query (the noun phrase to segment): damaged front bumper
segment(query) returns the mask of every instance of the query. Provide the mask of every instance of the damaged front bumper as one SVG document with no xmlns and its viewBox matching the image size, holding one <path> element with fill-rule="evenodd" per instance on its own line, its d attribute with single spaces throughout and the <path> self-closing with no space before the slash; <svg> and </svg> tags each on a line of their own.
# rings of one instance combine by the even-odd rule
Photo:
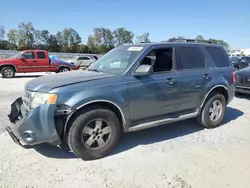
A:
<svg viewBox="0 0 250 188">
<path fill-rule="evenodd" d="M 61 145 L 61 140 L 57 132 L 54 119 L 55 115 L 55 105 L 43 104 L 27 112 L 24 108 L 23 102 L 21 97 L 15 100 L 11 105 L 11 111 L 9 115 L 8 114 L 9 119 L 12 124 L 6 127 L 7 132 L 9 133 L 14 142 L 20 145 L 35 145 L 43 143 L 49 143 L 55 145 Z"/>
</svg>

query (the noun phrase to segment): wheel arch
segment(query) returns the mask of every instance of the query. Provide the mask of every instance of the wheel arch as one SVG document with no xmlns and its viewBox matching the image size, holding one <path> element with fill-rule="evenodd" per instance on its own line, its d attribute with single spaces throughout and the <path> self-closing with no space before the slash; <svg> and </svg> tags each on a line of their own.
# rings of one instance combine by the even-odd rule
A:
<svg viewBox="0 0 250 188">
<path fill-rule="evenodd" d="M 203 100 L 200 107 L 200 111 L 202 109 L 205 103 L 209 98 L 211 94 L 215 92 L 218 93 L 222 94 L 225 98 L 227 103 L 229 102 L 229 95 L 228 88 L 224 85 L 217 85 L 213 87 L 208 91 Z"/>
<path fill-rule="evenodd" d="M 100 107 L 107 108 L 114 112 L 117 116 L 121 124 L 123 131 L 125 130 L 125 126 L 126 122 L 124 114 L 122 110 L 118 105 L 111 101 L 107 100 L 95 100 L 83 104 L 76 108 L 76 110 L 70 115 L 68 117 L 66 121 L 64 127 L 63 136 L 64 138 L 62 139 L 65 139 L 66 134 L 70 127 L 71 122 L 80 114 L 89 108 L 94 107 Z"/>
<path fill-rule="evenodd" d="M 16 66 L 12 64 L 4 64 L 0 65 L 0 73 L 4 67 L 10 67 L 14 68 L 15 71 L 18 72 Z"/>
<path fill-rule="evenodd" d="M 70 71 L 71 69 L 71 67 L 67 65 L 60 65 L 58 68 L 58 72 L 61 68 L 65 67 L 69 68 Z"/>
</svg>

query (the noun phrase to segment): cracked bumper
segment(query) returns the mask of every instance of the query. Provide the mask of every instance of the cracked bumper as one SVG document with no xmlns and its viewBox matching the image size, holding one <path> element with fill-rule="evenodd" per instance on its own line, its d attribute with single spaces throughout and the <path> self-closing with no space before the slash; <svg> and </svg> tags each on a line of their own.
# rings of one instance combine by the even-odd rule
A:
<svg viewBox="0 0 250 188">
<path fill-rule="evenodd" d="M 44 104 L 26 113 L 24 107 L 23 109 L 22 99 L 18 98 L 12 103 L 11 107 L 11 111 L 9 115 L 8 114 L 9 119 L 12 124 L 6 127 L 7 132 L 9 133 L 15 143 L 22 145 L 23 142 L 25 146 L 26 145 L 35 145 L 43 143 L 50 143 L 54 145 L 61 145 L 61 140 L 56 130 L 54 122 L 54 118 L 55 106 L 53 105 Z"/>
</svg>

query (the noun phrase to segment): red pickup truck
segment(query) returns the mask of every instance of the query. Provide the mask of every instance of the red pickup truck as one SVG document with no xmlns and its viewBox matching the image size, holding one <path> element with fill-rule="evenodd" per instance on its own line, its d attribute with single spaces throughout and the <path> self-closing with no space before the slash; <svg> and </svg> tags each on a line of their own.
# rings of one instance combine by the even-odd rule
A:
<svg viewBox="0 0 250 188">
<path fill-rule="evenodd" d="M 59 59 L 54 58 L 52 59 L 50 58 L 48 52 L 44 50 L 26 50 L 17 54 L 10 58 L 6 59 L 0 59 L 0 72 L 4 78 L 10 78 L 15 76 L 15 73 L 19 73 L 40 72 L 63 72 L 73 70 L 78 70 L 79 66 L 74 65 L 73 63 L 69 63 Z"/>
</svg>

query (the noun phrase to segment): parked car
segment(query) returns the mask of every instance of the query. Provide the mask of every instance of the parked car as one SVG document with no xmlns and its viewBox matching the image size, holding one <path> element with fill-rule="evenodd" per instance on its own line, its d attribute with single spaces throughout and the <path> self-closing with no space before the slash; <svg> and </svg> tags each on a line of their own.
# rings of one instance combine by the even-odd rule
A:
<svg viewBox="0 0 250 188">
<path fill-rule="evenodd" d="M 79 66 L 62 61 L 55 58 L 50 59 L 47 51 L 43 50 L 26 50 L 17 54 L 10 58 L 6 59 L 1 59 L 0 62 L 0 72 L 4 78 L 11 78 L 15 76 L 15 73 L 21 73 L 40 72 L 57 72 L 55 73 L 79 69 Z"/>
<path fill-rule="evenodd" d="M 33 145 L 44 143 L 59 145 L 65 142 L 75 154 L 84 160 L 92 160 L 106 156 L 114 149 L 118 142 L 121 134 L 196 117 L 199 123 L 206 128 L 215 128 L 223 121 L 226 107 L 234 97 L 235 91 L 235 73 L 225 50 L 220 46 L 209 44 L 201 44 L 193 42 L 164 42 L 162 43 L 149 43 L 119 46 L 110 51 L 97 61 L 91 64 L 87 70 L 62 73 L 58 75 L 48 75 L 29 81 L 25 86 L 23 97 L 19 97 L 12 103 L 9 118 L 11 125 L 6 127 L 6 129 L 15 142 L 21 145 Z"/>
<path fill-rule="evenodd" d="M 236 73 L 236 91 L 237 93 L 250 94 L 250 67 L 247 67 L 247 68 L 239 70 Z"/>
<path fill-rule="evenodd" d="M 245 68 L 249 66 L 250 64 L 250 56 L 231 56 L 230 59 L 234 68 L 237 70 Z"/>
<path fill-rule="evenodd" d="M 81 55 L 80 56 L 76 56 L 73 60 L 72 63 L 73 63 L 78 66 L 80 66 L 80 68 L 84 69 L 90 66 L 90 64 L 94 62 L 98 59 L 97 56 Z"/>
</svg>

